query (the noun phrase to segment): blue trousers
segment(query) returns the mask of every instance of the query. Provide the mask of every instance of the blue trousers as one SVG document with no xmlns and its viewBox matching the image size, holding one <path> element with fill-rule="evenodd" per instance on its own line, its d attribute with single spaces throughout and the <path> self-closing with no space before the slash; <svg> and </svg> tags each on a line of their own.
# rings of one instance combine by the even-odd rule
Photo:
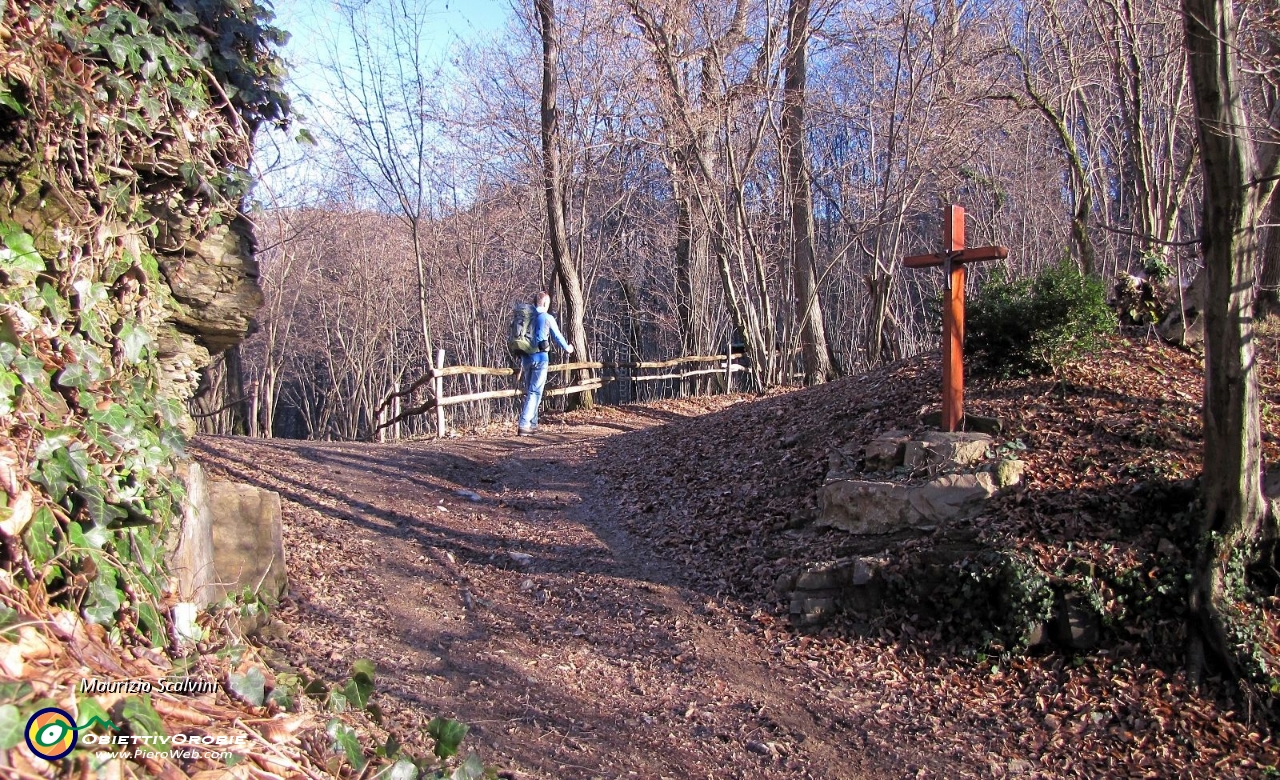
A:
<svg viewBox="0 0 1280 780">
<path fill-rule="evenodd" d="M 547 377 L 548 355 L 544 351 L 522 358 L 522 370 L 525 387 L 525 396 L 518 424 L 520 428 L 527 429 L 536 428 L 538 420 L 538 412 Z"/>
</svg>

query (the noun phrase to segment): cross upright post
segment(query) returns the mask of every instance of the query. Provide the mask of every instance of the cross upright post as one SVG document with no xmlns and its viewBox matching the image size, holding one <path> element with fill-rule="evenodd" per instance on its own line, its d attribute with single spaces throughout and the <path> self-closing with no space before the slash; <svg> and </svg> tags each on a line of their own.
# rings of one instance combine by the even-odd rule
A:
<svg viewBox="0 0 1280 780">
<path fill-rule="evenodd" d="M 959 431 L 963 423 L 964 380 L 963 351 L 965 314 L 964 307 L 967 263 L 1007 258 L 1009 249 L 1001 246 L 993 246 L 965 249 L 964 208 L 958 205 L 950 205 L 944 210 L 943 229 L 943 245 L 940 252 L 927 255 L 908 256 L 904 261 L 904 266 L 911 268 L 942 266 L 944 273 L 945 298 L 943 307 L 942 362 L 942 427 L 945 432 Z"/>
</svg>

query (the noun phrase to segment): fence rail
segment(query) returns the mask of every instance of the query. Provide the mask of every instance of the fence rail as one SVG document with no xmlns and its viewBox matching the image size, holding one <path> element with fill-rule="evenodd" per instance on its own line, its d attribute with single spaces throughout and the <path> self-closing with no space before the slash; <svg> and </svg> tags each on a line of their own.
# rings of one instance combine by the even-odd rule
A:
<svg viewBox="0 0 1280 780">
<path fill-rule="evenodd" d="M 459 404 L 524 396 L 523 388 L 509 388 L 446 396 L 443 380 L 448 377 L 475 376 L 512 377 L 516 375 L 516 369 L 465 365 L 445 366 L 445 350 L 437 350 L 434 366 L 405 388 L 388 394 L 378 406 L 376 412 L 378 423 L 372 434 L 377 435 L 385 429 L 416 415 L 435 410 L 437 436 L 444 437 L 446 430 L 444 409 Z M 618 371 L 625 369 L 632 373 L 628 378 L 632 383 L 671 379 L 682 380 L 704 376 L 723 375 L 727 392 L 732 390 L 733 374 L 750 370 L 745 366 L 734 362 L 742 353 L 727 352 L 726 354 L 685 356 L 663 361 L 608 362 L 579 362 L 549 365 L 548 373 L 560 373 L 576 371 L 611 371 L 613 376 L 591 377 L 576 384 L 544 391 L 544 397 L 567 396 L 600 389 L 606 384 L 619 381 Z M 401 410 L 399 402 L 429 383 L 431 387 L 431 396 L 417 406 Z M 707 363 L 721 363 L 716 367 L 638 376 L 633 372 L 677 368 L 682 366 Z M 396 409 L 394 414 L 387 414 L 389 409 Z"/>
</svg>

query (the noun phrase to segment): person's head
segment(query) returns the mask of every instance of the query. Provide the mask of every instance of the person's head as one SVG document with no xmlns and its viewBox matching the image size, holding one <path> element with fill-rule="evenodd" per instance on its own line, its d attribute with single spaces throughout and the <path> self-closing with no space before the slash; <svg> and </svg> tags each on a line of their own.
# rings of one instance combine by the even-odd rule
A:
<svg viewBox="0 0 1280 780">
<path fill-rule="evenodd" d="M 550 297 L 544 290 L 536 296 L 535 301 L 536 309 L 540 312 L 545 312 L 549 310 Z"/>
</svg>

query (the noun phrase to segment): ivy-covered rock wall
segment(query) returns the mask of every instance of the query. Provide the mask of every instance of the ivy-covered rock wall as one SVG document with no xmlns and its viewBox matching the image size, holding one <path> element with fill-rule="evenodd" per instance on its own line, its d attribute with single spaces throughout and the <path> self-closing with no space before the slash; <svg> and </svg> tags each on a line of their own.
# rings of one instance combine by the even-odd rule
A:
<svg viewBox="0 0 1280 780">
<path fill-rule="evenodd" d="M 274 52 L 284 35 L 270 26 L 269 10 L 253 0 L 34 0 L 4 0 L 0 40 L 0 538 L 0 624 L 73 609 L 86 621 L 103 625 L 117 641 L 166 646 L 165 607 L 175 598 L 163 565 L 164 541 L 183 497 L 174 469 L 192 425 L 184 405 L 210 355 L 242 339 L 260 302 L 250 225 L 240 211 L 250 185 L 251 138 L 262 123 L 284 123 L 288 107 L 281 89 L 282 66 Z"/>
</svg>

